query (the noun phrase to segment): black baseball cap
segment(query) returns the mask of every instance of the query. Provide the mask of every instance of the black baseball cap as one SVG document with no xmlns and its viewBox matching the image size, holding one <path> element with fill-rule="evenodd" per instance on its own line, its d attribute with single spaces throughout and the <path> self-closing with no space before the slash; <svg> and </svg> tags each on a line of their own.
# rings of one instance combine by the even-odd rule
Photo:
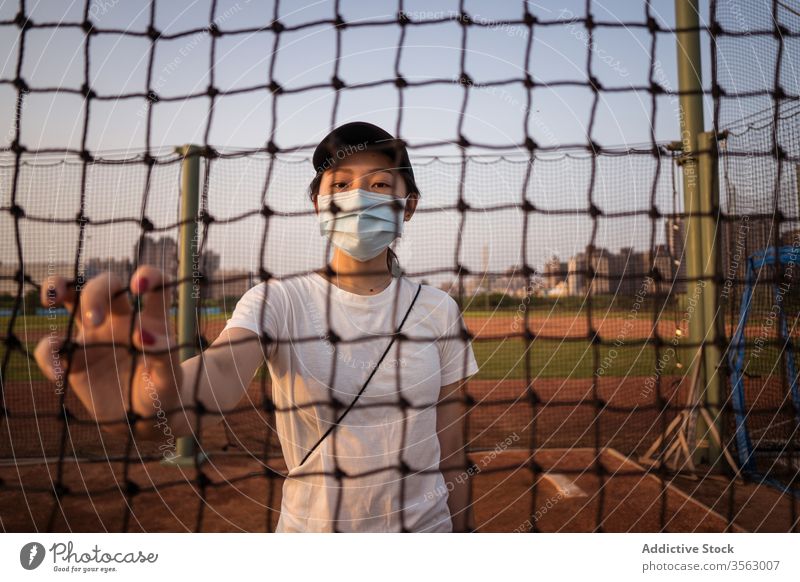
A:
<svg viewBox="0 0 800 582">
<path fill-rule="evenodd" d="M 323 138 L 315 149 L 312 158 L 312 162 L 317 173 L 323 172 L 351 154 L 360 151 L 379 151 L 395 161 L 396 165 L 393 169 L 403 176 L 409 193 L 419 193 L 415 180 L 408 153 L 403 141 L 395 138 L 385 130 L 373 124 L 366 122 L 358 121 L 344 124 L 336 128 Z"/>
</svg>

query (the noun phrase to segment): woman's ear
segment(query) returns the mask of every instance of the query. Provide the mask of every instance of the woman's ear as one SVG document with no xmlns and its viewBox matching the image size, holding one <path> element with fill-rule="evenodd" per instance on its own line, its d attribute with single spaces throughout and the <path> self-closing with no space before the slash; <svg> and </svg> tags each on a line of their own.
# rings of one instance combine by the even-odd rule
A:
<svg viewBox="0 0 800 582">
<path fill-rule="evenodd" d="M 418 201 L 418 194 L 412 193 L 407 196 L 405 207 L 404 220 L 408 222 L 413 215 L 416 209 Z"/>
</svg>

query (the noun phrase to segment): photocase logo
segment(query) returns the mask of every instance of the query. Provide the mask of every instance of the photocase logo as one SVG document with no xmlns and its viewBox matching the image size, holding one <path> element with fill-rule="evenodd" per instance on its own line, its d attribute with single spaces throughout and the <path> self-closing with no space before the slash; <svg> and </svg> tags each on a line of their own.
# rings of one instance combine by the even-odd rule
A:
<svg viewBox="0 0 800 582">
<path fill-rule="evenodd" d="M 45 557 L 45 549 L 42 544 L 35 542 L 30 542 L 23 546 L 20 552 L 20 562 L 23 568 L 27 570 L 33 570 L 40 566 Z"/>
</svg>

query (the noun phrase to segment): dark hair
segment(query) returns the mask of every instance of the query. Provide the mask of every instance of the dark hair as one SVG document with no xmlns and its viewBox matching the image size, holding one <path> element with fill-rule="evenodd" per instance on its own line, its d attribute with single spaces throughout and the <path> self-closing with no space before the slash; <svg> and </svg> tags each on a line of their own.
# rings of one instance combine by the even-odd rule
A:
<svg viewBox="0 0 800 582">
<path fill-rule="evenodd" d="M 387 269 L 391 272 L 394 277 L 399 277 L 402 272 L 397 255 L 391 248 L 387 248 Z M 313 203 L 319 192 L 324 171 L 318 171 L 312 180 L 309 186 L 309 198 Z M 401 173 L 409 195 L 414 194 L 420 196 L 415 183 L 407 177 L 405 173 Z"/>
</svg>

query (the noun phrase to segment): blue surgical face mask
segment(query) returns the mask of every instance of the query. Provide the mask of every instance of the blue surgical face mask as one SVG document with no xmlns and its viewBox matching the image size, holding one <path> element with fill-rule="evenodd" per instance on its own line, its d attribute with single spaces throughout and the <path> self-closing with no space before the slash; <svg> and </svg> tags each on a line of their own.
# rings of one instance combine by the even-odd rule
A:
<svg viewBox="0 0 800 582">
<path fill-rule="evenodd" d="M 366 261 L 375 257 L 388 247 L 395 238 L 402 236 L 404 211 L 406 199 L 384 194 L 378 194 L 360 189 L 326 195 L 318 195 L 318 202 L 320 229 L 322 235 L 328 236 L 333 244 L 357 260 Z M 337 210 L 335 214 L 331 211 L 331 202 L 335 203 Z"/>
</svg>

